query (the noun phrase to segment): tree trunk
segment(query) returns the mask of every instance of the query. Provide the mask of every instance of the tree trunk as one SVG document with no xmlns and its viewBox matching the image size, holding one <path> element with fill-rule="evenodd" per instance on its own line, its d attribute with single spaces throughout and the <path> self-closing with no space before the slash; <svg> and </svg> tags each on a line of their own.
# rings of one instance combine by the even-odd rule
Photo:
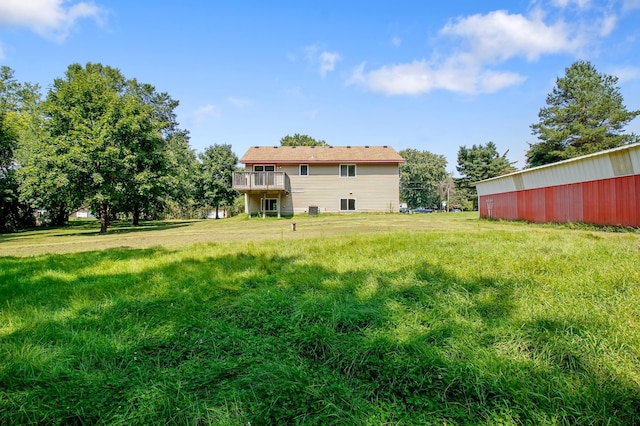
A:
<svg viewBox="0 0 640 426">
<path fill-rule="evenodd" d="M 57 226 L 64 226 L 68 219 L 65 204 L 61 203 L 58 208 L 56 212 L 52 212 L 51 222 L 52 220 L 52 225 Z"/>
<path fill-rule="evenodd" d="M 100 204 L 99 209 L 100 222 L 101 226 L 100 233 L 106 233 L 109 225 L 110 220 L 109 213 L 109 205 L 107 204 Z"/>
<path fill-rule="evenodd" d="M 216 211 L 215 218 L 216 220 L 219 219 L 219 207 L 220 206 L 216 205 Z"/>
<path fill-rule="evenodd" d="M 133 208 L 133 226 L 137 226 L 139 225 L 140 213 L 139 205 L 136 203 L 134 203 Z"/>
</svg>

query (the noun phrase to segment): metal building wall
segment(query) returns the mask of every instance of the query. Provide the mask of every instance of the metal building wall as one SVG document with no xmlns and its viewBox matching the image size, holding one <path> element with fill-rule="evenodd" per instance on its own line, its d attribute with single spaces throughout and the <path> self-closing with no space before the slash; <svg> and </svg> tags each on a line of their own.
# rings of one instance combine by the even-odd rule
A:
<svg viewBox="0 0 640 426">
<path fill-rule="evenodd" d="M 557 222 L 555 223 L 578 222 L 603 225 L 640 227 L 640 175 L 631 176 L 527 190 L 485 195 L 480 197 L 480 217 L 513 220 L 522 220 L 538 223 Z"/>
<path fill-rule="evenodd" d="M 477 183 L 480 216 L 510 220 L 524 220 L 537 223 L 554 222 L 580 222 L 603 225 L 640 227 L 640 143 L 551 165 L 523 171 Z"/>
</svg>

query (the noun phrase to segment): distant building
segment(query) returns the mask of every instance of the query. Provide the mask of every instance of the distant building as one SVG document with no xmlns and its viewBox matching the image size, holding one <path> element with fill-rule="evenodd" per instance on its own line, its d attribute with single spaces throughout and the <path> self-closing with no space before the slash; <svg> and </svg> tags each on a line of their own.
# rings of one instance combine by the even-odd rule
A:
<svg viewBox="0 0 640 426">
<path fill-rule="evenodd" d="M 83 207 L 82 207 L 77 210 L 73 212 L 69 215 L 69 218 L 90 218 L 94 219 L 95 217 L 90 210 L 87 209 Z"/>
<path fill-rule="evenodd" d="M 478 193 L 480 217 L 513 220 L 522 220 L 539 223 L 554 222 L 558 223 L 577 222 L 600 225 L 640 227 L 640 144 L 633 144 L 548 165 L 529 169 L 475 183 Z"/>
<path fill-rule="evenodd" d="M 246 171 L 233 173 L 233 188 L 245 194 L 245 212 L 249 215 L 258 213 L 264 215 L 290 215 L 307 212 L 313 214 L 324 212 L 399 212 L 399 165 L 405 160 L 390 146 L 344 146 L 340 147 L 322 146 L 256 146 L 250 148 L 240 160 Z"/>
</svg>

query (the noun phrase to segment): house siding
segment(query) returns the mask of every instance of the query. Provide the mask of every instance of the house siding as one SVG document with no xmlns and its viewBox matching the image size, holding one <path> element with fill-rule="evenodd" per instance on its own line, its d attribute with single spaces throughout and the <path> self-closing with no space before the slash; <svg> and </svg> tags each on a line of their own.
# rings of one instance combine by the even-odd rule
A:
<svg viewBox="0 0 640 426">
<path fill-rule="evenodd" d="M 317 206 L 320 212 L 340 212 L 340 198 L 351 198 L 356 200 L 356 212 L 399 212 L 399 168 L 397 163 L 356 163 L 356 177 L 341 177 L 339 171 L 340 164 L 315 164 L 309 163 L 309 176 L 299 176 L 299 164 L 276 165 L 276 170 L 284 172 L 289 175 L 291 186 L 291 193 L 281 197 L 281 214 L 286 215 L 303 213 L 308 211 L 309 206 Z M 249 197 L 251 211 L 259 211 L 261 195 L 255 196 Z M 252 170 L 252 164 L 247 164 L 245 169 Z M 341 164 L 355 164 L 347 161 Z"/>
</svg>

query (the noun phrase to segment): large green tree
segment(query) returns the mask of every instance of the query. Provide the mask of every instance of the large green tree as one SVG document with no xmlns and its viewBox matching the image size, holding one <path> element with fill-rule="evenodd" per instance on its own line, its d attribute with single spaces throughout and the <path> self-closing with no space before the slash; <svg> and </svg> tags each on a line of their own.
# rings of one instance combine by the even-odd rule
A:
<svg viewBox="0 0 640 426">
<path fill-rule="evenodd" d="M 23 226 L 34 225 L 32 210 L 29 204 L 21 199 L 18 180 L 16 174 L 19 164 L 16 160 L 16 152 L 19 146 L 21 135 L 27 128 L 32 115 L 36 113 L 40 98 L 38 86 L 19 82 L 15 79 L 13 70 L 3 65 L 0 69 L 0 232 L 6 232 Z"/>
<path fill-rule="evenodd" d="M 165 204 L 170 216 L 175 217 L 190 218 L 195 217 L 195 209 L 197 204 L 195 200 L 198 183 L 199 164 L 195 151 L 190 147 L 189 138 L 189 132 L 185 130 L 177 130 L 170 133 L 166 139 L 166 148 L 165 152 L 167 168 L 170 172 L 164 180 L 165 184 Z"/>
<path fill-rule="evenodd" d="M 292 136 L 288 135 L 282 138 L 280 142 L 280 146 L 327 146 L 327 143 L 323 140 L 317 140 L 307 135 L 302 135 L 297 133 Z"/>
<path fill-rule="evenodd" d="M 125 96 L 126 79 L 118 69 L 98 64 L 89 63 L 84 67 L 76 63 L 68 67 L 64 78 L 55 79 L 44 103 L 52 144 L 68 184 L 77 199 L 85 199 L 98 214 L 101 224 L 101 232 L 107 232 L 114 204 L 124 203 L 124 189 L 123 180 L 128 179 L 129 165 L 126 160 L 134 162 L 133 155 L 128 158 L 127 145 L 135 134 L 135 126 L 139 124 L 137 120 L 137 103 L 132 100 L 130 96 Z"/>
<path fill-rule="evenodd" d="M 203 152 L 199 154 L 200 164 L 198 191 L 198 199 L 202 205 L 215 208 L 217 220 L 219 218 L 218 213 L 220 206 L 227 206 L 233 203 L 238 194 L 232 187 L 232 175 L 237 166 L 238 158 L 233 152 L 230 145 L 226 144 L 220 145 L 216 144 L 206 148 Z"/>
<path fill-rule="evenodd" d="M 122 132 L 118 136 L 125 147 L 125 166 L 128 171 L 122 180 L 124 191 L 124 203 L 118 206 L 122 212 L 132 214 L 133 224 L 137 225 L 142 214 L 148 217 L 153 217 L 163 210 L 167 199 L 168 189 L 173 181 L 173 174 L 178 171 L 171 168 L 171 148 L 176 148 L 171 143 L 171 139 L 178 130 L 174 110 L 179 104 L 166 93 L 158 93 L 152 85 L 139 83 L 135 80 L 127 80 L 125 93 L 123 97 L 129 108 L 127 121 L 121 127 Z"/>
<path fill-rule="evenodd" d="M 541 141 L 531 144 L 527 154 L 527 166 L 532 167 L 551 163 L 623 145 L 638 139 L 636 135 L 624 133 L 624 127 L 640 113 L 640 111 L 628 111 L 623 103 L 623 98 L 617 85 L 618 80 L 615 76 L 599 73 L 589 61 L 577 61 L 565 70 L 565 76 L 557 79 L 555 87 L 546 99 L 547 106 L 539 110 L 539 122 L 531 125 L 532 133 Z"/>
<path fill-rule="evenodd" d="M 55 79 L 43 104 L 44 121 L 42 133 L 33 140 L 24 156 L 24 191 L 40 199 L 45 207 L 64 216 L 85 202 L 100 218 L 102 232 L 106 232 L 112 215 L 116 212 L 133 212 L 135 222 L 143 209 L 149 210 L 160 198 L 167 172 L 167 162 L 165 154 L 165 133 L 176 127 L 172 110 L 178 105 L 165 94 L 158 94 L 152 86 L 140 84 L 135 80 L 127 80 L 117 68 L 89 63 L 84 67 L 78 64 L 69 65 L 64 78 Z"/>
<path fill-rule="evenodd" d="M 421 151 L 414 149 L 404 149 L 399 152 L 400 156 L 406 161 L 400 165 L 400 195 L 401 201 L 406 202 L 409 208 L 424 207 L 437 207 L 440 202 L 439 188 L 441 182 L 445 181 L 448 177 L 446 170 L 447 162 L 445 156 L 434 154 L 428 151 Z"/>
<path fill-rule="evenodd" d="M 491 178 L 515 171 L 513 164 L 506 157 L 508 151 L 501 155 L 498 151 L 496 145 L 491 141 L 485 144 L 472 145 L 471 149 L 463 145 L 459 149 L 457 159 L 457 170 L 461 177 L 457 179 L 456 186 L 461 194 L 464 194 L 467 201 L 473 203 L 474 207 L 477 201 L 475 187 L 472 183 Z"/>
</svg>

